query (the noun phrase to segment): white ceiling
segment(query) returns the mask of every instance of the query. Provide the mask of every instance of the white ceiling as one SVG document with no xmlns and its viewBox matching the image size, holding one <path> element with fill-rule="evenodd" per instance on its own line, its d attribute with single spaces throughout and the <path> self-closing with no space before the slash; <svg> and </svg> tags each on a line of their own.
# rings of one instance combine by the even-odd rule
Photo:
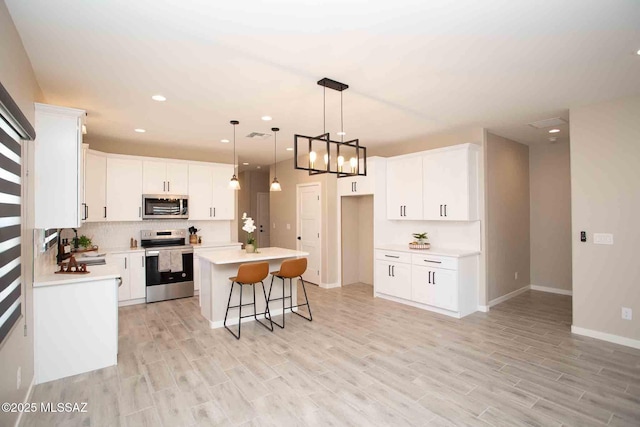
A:
<svg viewBox="0 0 640 427">
<path fill-rule="evenodd" d="M 223 150 L 220 161 L 231 162 L 232 144 L 222 145 L 220 139 L 232 139 L 231 119 L 239 120 L 237 143 L 241 160 L 254 164 L 272 164 L 274 140 L 247 140 L 244 135 L 278 126 L 279 157 L 292 155 L 284 147 L 292 146 L 294 133 L 314 135 L 322 132 L 322 89 L 315 82 L 325 76 L 351 85 L 344 93 L 345 132 L 368 147 L 406 140 L 452 128 L 479 126 L 525 143 L 549 142 L 546 130 L 534 131 L 525 123 L 550 117 L 567 116 L 569 107 L 640 93 L 640 15 L 640 2 L 635 0 L 459 0 L 453 1 L 323 0 L 221 1 L 199 0 L 162 1 L 154 0 L 5 0 L 32 62 L 38 80 L 48 103 L 87 109 L 90 142 L 92 138 Z M 327 129 L 335 134 L 339 129 L 339 93 L 327 90 Z M 165 94 L 167 103 L 152 102 L 151 94 Z M 271 123 L 260 120 L 265 113 L 275 118 Z M 137 127 L 148 129 L 144 135 L 132 132 Z"/>
</svg>

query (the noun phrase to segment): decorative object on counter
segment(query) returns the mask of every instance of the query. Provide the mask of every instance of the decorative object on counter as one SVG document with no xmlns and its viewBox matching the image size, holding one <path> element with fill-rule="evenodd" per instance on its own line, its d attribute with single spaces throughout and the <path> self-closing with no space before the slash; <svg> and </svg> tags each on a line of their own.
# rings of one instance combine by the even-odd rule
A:
<svg viewBox="0 0 640 427">
<path fill-rule="evenodd" d="M 202 236 L 198 237 L 198 244 L 202 244 L 202 237 L 200 237 Z"/>
<path fill-rule="evenodd" d="M 233 190 L 241 190 L 240 185 L 235 173 L 235 169 L 237 164 L 236 157 L 236 134 L 235 136 L 236 130 L 236 126 L 240 122 L 236 120 L 231 120 L 230 122 L 233 126 L 233 156 L 234 172 L 232 177 L 229 183 L 229 187 Z"/>
<path fill-rule="evenodd" d="M 87 265 L 85 264 L 79 264 L 73 255 L 72 255 L 67 263 L 59 263 L 60 270 L 55 272 L 55 274 L 88 274 Z"/>
<path fill-rule="evenodd" d="M 132 238 L 130 240 L 130 249 L 136 249 L 138 246 L 138 241 L 136 239 Z"/>
<path fill-rule="evenodd" d="M 277 178 L 276 167 L 277 169 L 277 133 L 279 130 L 280 129 L 275 127 L 270 129 L 274 132 L 274 178 L 272 184 L 271 182 L 270 191 L 273 192 L 277 192 L 281 191 L 281 186 Z"/>
<path fill-rule="evenodd" d="M 242 228 L 247 234 L 247 239 L 245 247 L 246 253 L 257 253 L 257 247 L 255 238 L 253 236 L 253 232 L 257 229 L 252 218 L 247 216 L 246 211 L 242 217 L 244 224 Z"/>
<path fill-rule="evenodd" d="M 81 235 L 77 240 L 78 245 L 82 247 L 86 250 L 87 248 L 91 247 L 92 243 L 91 239 L 84 235 Z"/>
<path fill-rule="evenodd" d="M 414 239 L 417 239 L 415 241 L 410 243 L 409 246 L 410 249 L 417 249 L 422 250 L 429 249 L 430 247 L 430 243 L 426 241 L 428 240 L 427 233 L 425 232 L 423 233 L 414 233 L 413 235 Z"/>
<path fill-rule="evenodd" d="M 316 83 L 323 87 L 323 106 L 324 110 L 323 121 L 323 134 L 319 136 L 308 136 L 295 134 L 294 139 L 294 168 L 309 171 L 309 175 L 328 173 L 337 174 L 338 178 L 353 176 L 366 176 L 366 147 L 359 146 L 359 139 L 344 141 L 343 112 L 343 106 L 342 99 L 344 90 L 348 89 L 349 85 L 327 78 L 323 78 Z M 326 131 L 326 87 L 340 92 L 341 117 L 340 132 L 336 133 L 340 136 L 340 141 L 334 141 Z M 308 165 L 302 165 L 298 163 L 299 155 L 303 158 L 308 156 Z M 320 157 L 324 159 L 324 165 L 319 165 Z M 299 143 L 304 151 L 299 152 Z M 349 159 L 346 165 L 345 158 Z"/>
<path fill-rule="evenodd" d="M 196 233 L 200 230 L 196 229 L 194 226 L 190 226 L 188 230 L 190 234 L 189 239 L 189 243 L 194 244 L 196 244 L 198 241 L 198 237 Z"/>
</svg>

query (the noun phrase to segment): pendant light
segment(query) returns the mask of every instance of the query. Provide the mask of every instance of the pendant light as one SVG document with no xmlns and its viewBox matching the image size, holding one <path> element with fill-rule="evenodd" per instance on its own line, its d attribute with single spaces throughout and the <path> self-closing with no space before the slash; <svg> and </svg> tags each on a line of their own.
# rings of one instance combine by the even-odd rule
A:
<svg viewBox="0 0 640 427">
<path fill-rule="evenodd" d="M 235 120 L 230 121 L 230 122 L 233 126 L 234 131 L 233 132 L 233 153 L 234 171 L 233 175 L 229 183 L 229 187 L 234 190 L 241 190 L 240 185 L 235 173 L 236 163 L 237 165 L 236 158 L 236 135 L 235 128 L 239 123 L 239 121 Z"/>
<path fill-rule="evenodd" d="M 274 133 L 274 177 L 273 182 L 272 182 L 270 187 L 270 191 L 274 192 L 281 191 L 281 186 L 279 182 L 278 183 L 277 175 L 276 170 L 277 172 L 277 133 L 279 130 L 279 128 L 271 128 L 271 129 Z"/>
</svg>

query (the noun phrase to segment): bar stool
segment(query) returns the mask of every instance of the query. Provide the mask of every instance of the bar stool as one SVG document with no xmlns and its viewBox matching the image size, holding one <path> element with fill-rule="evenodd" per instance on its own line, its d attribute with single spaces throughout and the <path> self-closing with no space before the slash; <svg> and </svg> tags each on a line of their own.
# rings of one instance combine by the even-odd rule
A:
<svg viewBox="0 0 640 427">
<path fill-rule="evenodd" d="M 269 268 L 268 262 L 258 262 L 256 263 L 249 263 L 241 264 L 238 269 L 237 276 L 229 278 L 232 282 L 224 320 L 224 326 L 236 339 L 240 339 L 241 329 L 241 323 L 243 318 L 254 317 L 256 321 L 269 330 L 273 332 L 274 328 L 268 306 L 268 300 L 263 280 L 267 277 Z M 238 327 L 238 332 L 237 336 L 226 324 L 229 308 L 239 308 Z M 264 313 L 257 313 L 255 287 L 256 283 L 261 283 L 266 307 Z M 253 302 L 246 304 L 242 304 L 242 291 L 244 285 L 251 285 L 253 290 Z M 240 285 L 240 299 L 238 305 L 230 306 L 231 298 L 235 284 Z M 251 305 L 254 307 L 254 314 L 242 316 L 242 307 Z M 265 318 L 269 321 L 269 326 L 261 321 L 257 317 L 258 314 L 264 314 Z"/>
<path fill-rule="evenodd" d="M 278 324 L 274 319 L 272 322 L 281 328 L 285 328 L 285 300 L 288 298 L 290 302 L 289 308 L 292 312 L 309 321 L 312 321 L 312 316 L 305 285 L 302 275 L 307 269 L 307 258 L 299 258 L 297 259 L 291 259 L 283 261 L 279 271 L 271 272 L 272 276 L 269 293 L 267 300 L 267 304 L 272 301 L 282 300 L 282 314 L 283 316 L 282 325 Z M 293 305 L 292 296 L 292 278 L 299 278 L 301 280 L 305 298 L 305 303 Z M 283 288 L 282 297 L 271 299 L 271 293 L 273 285 L 273 281 L 275 277 L 282 279 L 282 284 Z M 293 308 L 301 307 L 302 306 L 307 306 L 309 313 L 309 318 L 293 310 Z M 289 296 L 285 296 L 285 279 L 289 278 L 289 286 L 290 292 Z"/>
</svg>

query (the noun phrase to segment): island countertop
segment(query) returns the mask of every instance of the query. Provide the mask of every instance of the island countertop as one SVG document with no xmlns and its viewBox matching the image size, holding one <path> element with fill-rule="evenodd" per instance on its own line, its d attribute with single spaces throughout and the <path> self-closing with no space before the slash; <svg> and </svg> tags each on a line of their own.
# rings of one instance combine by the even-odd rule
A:
<svg viewBox="0 0 640 427">
<path fill-rule="evenodd" d="M 219 265 L 226 264 L 236 264 L 250 262 L 254 262 L 308 256 L 308 252 L 294 250 L 276 247 L 258 248 L 258 253 L 248 253 L 244 250 L 225 250 L 195 255 L 213 264 Z"/>
</svg>

